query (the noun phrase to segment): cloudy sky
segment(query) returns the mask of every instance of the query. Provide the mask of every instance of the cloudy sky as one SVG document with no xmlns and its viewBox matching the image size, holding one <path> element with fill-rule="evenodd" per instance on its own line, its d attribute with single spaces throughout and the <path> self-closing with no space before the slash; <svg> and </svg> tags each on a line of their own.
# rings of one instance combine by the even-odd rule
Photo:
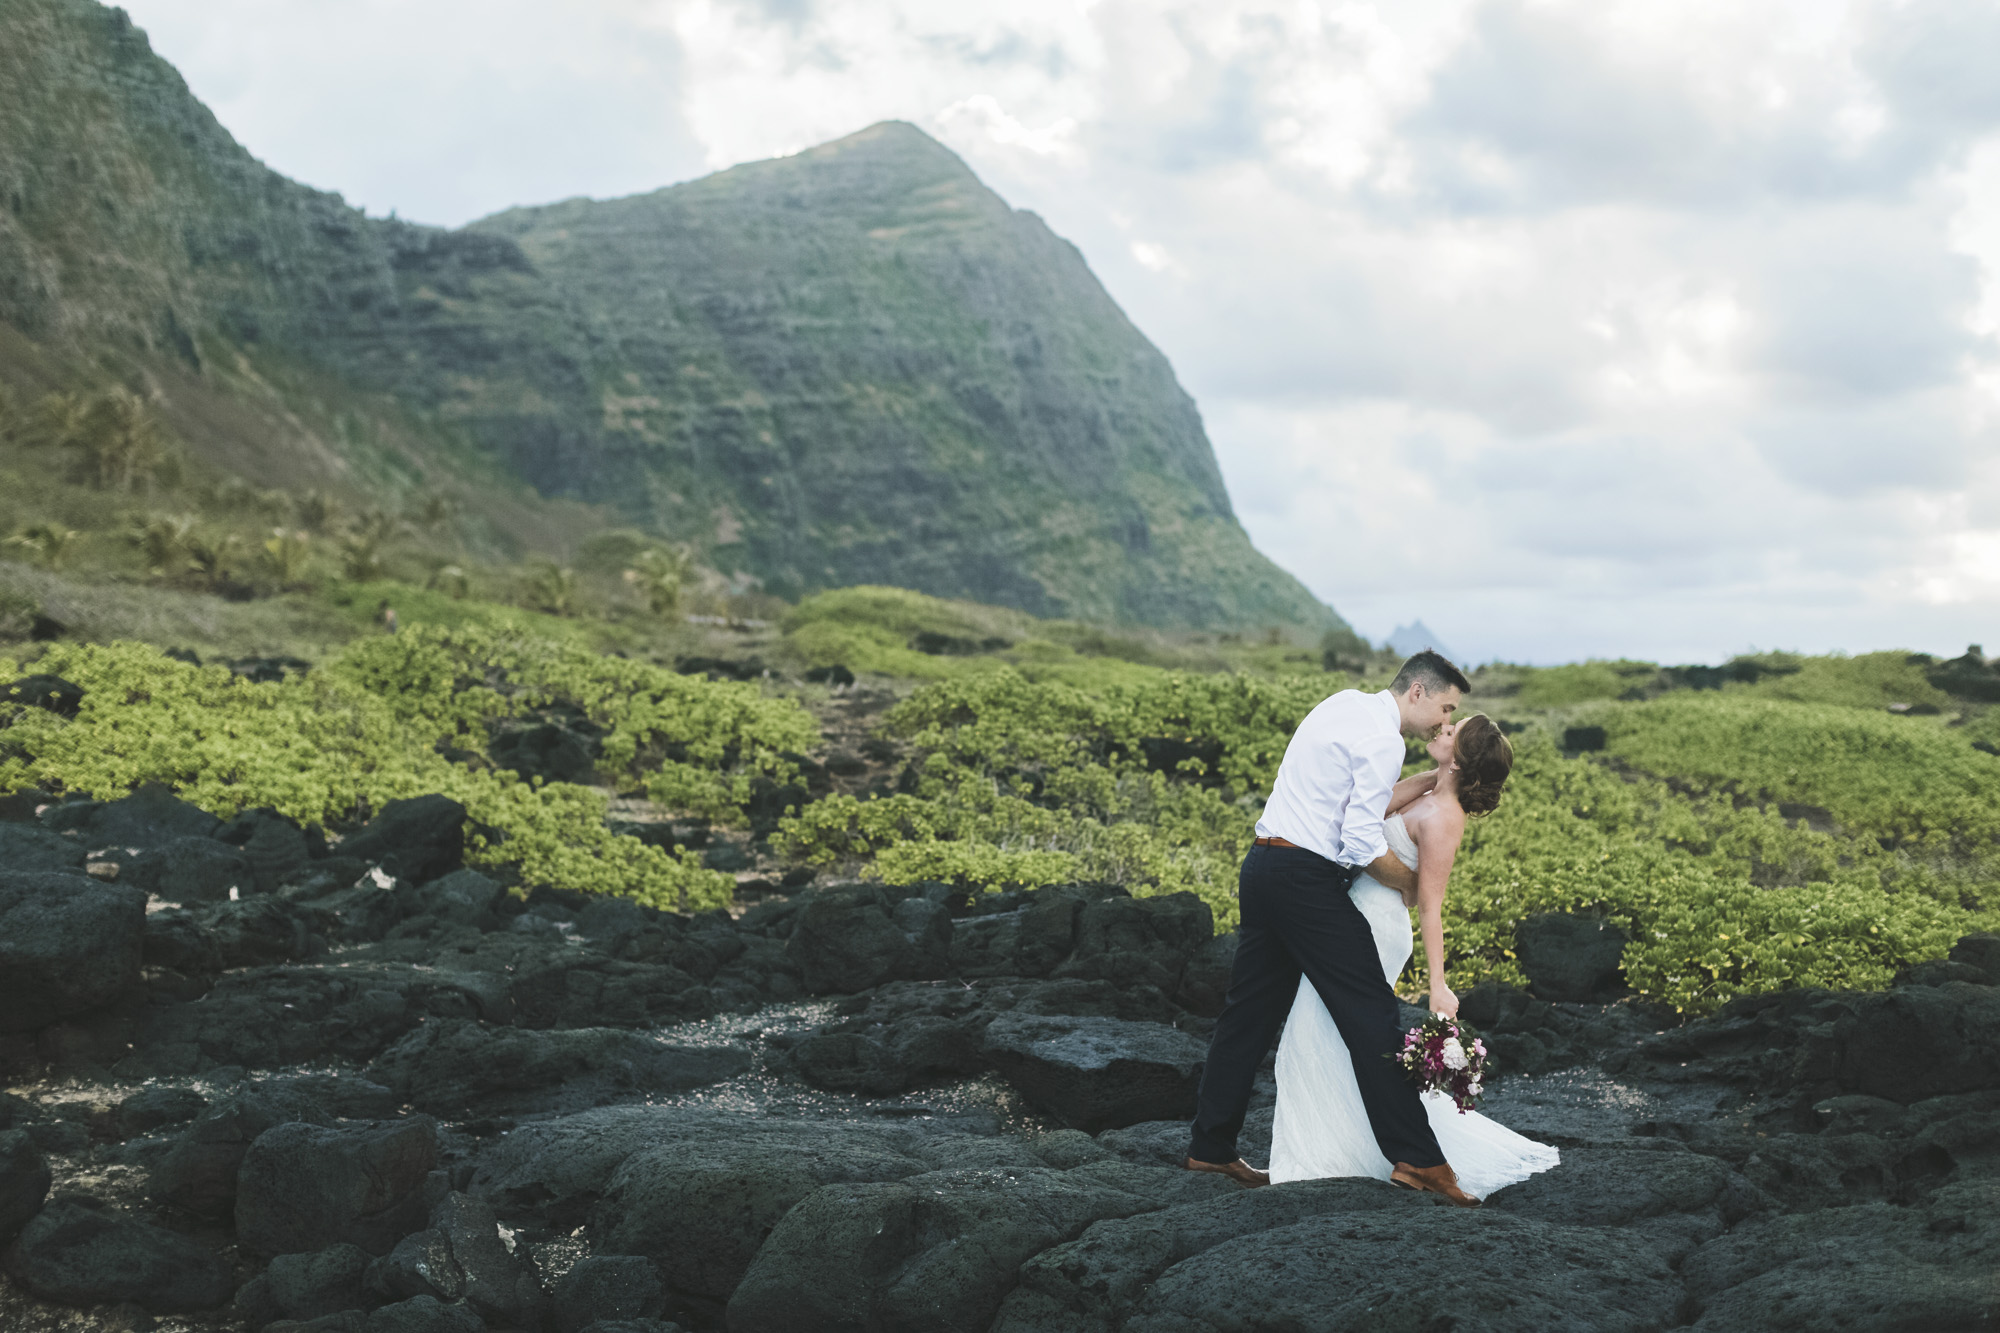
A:
<svg viewBox="0 0 2000 1333">
<path fill-rule="evenodd" d="M 226 126 L 272 166 L 377 212 L 454 225 L 513 204 L 631 193 L 834 138 L 886 117 L 911 120 L 959 151 L 993 187 L 1073 240 L 1200 402 L 1240 516 L 1259 545 L 1374 638 L 1417 616 L 1467 658 L 1549 661 L 1601 655 L 1713 661 L 1746 648 L 2000 650 L 2000 2 L 1992 0 L 1404 0 L 1379 5 L 1242 0 L 123 0 Z"/>
</svg>

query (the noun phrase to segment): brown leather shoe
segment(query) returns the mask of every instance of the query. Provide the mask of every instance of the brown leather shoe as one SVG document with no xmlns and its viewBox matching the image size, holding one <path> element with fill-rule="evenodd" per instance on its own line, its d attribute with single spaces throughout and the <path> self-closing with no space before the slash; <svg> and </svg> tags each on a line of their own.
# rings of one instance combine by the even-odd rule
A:
<svg viewBox="0 0 2000 1333">
<path fill-rule="evenodd" d="M 1210 1163 L 1188 1157 L 1185 1162 L 1188 1170 L 1223 1174 L 1248 1187 L 1268 1186 L 1271 1182 L 1268 1173 L 1252 1167 L 1240 1158 L 1227 1164 Z"/>
<path fill-rule="evenodd" d="M 1392 1170 L 1391 1183 L 1406 1189 L 1437 1194 L 1447 1201 L 1459 1207 L 1476 1208 L 1481 1207 L 1481 1200 L 1468 1194 L 1459 1187 L 1454 1170 L 1447 1163 L 1428 1168 L 1417 1168 L 1404 1163 L 1396 1163 Z"/>
</svg>

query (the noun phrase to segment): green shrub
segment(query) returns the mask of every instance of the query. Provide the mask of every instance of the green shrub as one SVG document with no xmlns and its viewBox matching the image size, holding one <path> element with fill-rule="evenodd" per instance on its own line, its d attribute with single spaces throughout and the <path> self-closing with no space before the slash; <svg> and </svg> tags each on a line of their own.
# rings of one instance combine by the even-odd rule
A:
<svg viewBox="0 0 2000 1333">
<path fill-rule="evenodd" d="M 1094 692 L 999 667 L 926 687 L 891 711 L 886 726 L 911 741 L 921 756 L 918 792 L 886 798 L 833 797 L 808 806 L 781 825 L 781 844 L 814 865 L 863 864 L 891 883 L 936 879 L 985 888 L 1076 880 L 1119 884 L 1138 894 L 1190 890 L 1205 898 L 1225 929 L 1235 922 L 1234 869 L 1251 836 L 1255 803 L 1274 773 L 1293 727 L 1328 691 L 1327 678 L 1265 679 L 1154 672 L 1139 684 L 1111 686 Z"/>
<path fill-rule="evenodd" d="M 387 703 L 428 742 L 483 752 L 488 724 L 554 705 L 573 705 L 602 730 L 599 772 L 624 790 L 640 791 L 673 808 L 723 820 L 740 819 L 758 778 L 789 779 L 798 771 L 786 754 L 815 747 L 820 737 L 816 723 L 794 701 L 766 698 L 754 683 L 717 682 L 535 636 L 468 627 L 417 630 L 355 642 L 328 668 Z"/>
<path fill-rule="evenodd" d="M 1454 982 L 1486 976 L 1523 981 L 1513 954 L 1513 927 L 1536 911 L 1565 911 L 1599 915 L 1622 927 L 1631 939 L 1624 958 L 1627 980 L 1641 995 L 1693 1013 L 1710 1010 L 1737 994 L 1792 986 L 1881 987 L 1903 963 L 1942 955 L 1955 939 L 1991 920 L 1991 913 L 1966 909 L 1914 890 L 1884 891 L 1883 874 L 1895 858 L 1866 842 L 1810 831 L 1774 812 L 1740 807 L 1728 796 L 1691 800 L 1663 782 L 1620 776 L 1596 761 L 1563 759 L 1544 738 L 1522 746 L 1500 810 L 1470 824 L 1447 899 L 1446 930 Z M 1811 878 L 1793 885 L 1752 882 L 1767 856 L 1803 864 Z"/>
<path fill-rule="evenodd" d="M 1942 954 L 1959 935 L 1994 924 L 1987 866 L 2000 830 L 1999 763 L 1931 720 L 1749 697 L 1745 692 L 1681 691 L 1651 702 L 1586 705 L 1611 735 L 1605 758 L 1563 759 L 1544 729 L 1519 738 L 1520 756 L 1500 811 L 1471 825 L 1446 904 L 1449 979 L 1460 987 L 1487 976 L 1521 983 L 1512 932 L 1523 916 L 1555 910 L 1599 914 L 1629 932 L 1625 972 L 1640 995 L 1698 1013 L 1741 993 L 1798 985 L 1880 987 L 1905 963 Z M 917 749 L 918 790 L 889 798 L 836 797 L 809 805 L 781 826 L 783 845 L 811 863 L 858 865 L 893 883 L 937 878 L 972 888 L 1102 879 L 1141 894 L 1191 889 L 1210 904 L 1224 930 L 1237 920 L 1234 875 L 1293 728 L 1339 680 L 1157 674 L 1138 684 L 1090 690 L 998 669 L 928 685 L 890 712 L 885 724 Z M 1615 664 L 1588 664 L 1601 683 L 1622 679 Z"/>
<path fill-rule="evenodd" d="M 1621 659 L 1614 661 L 1596 660 L 1547 668 L 1515 668 L 1521 686 L 1513 699 L 1515 706 L 1534 709 L 1558 708 L 1589 702 L 1639 696 L 1658 679 L 1659 669 L 1655 664 Z"/>
<path fill-rule="evenodd" d="M 695 908 L 727 904 L 734 886 L 683 849 L 667 852 L 605 828 L 605 796 L 589 787 L 523 781 L 509 772 L 467 767 L 438 753 L 440 741 L 483 750 L 486 723 L 560 700 L 575 704 L 605 728 L 605 764 L 623 784 L 642 787 L 670 805 L 718 817 L 739 815 L 757 774 L 789 772 L 777 751 L 810 743 L 817 729 L 795 704 L 761 698 L 752 687 L 708 682 L 562 645 L 468 630 L 423 631 L 359 641 L 323 669 L 277 683 L 252 684 L 219 667 L 193 668 L 142 644 L 57 645 L 34 666 L 80 684 L 87 693 L 76 719 L 10 705 L 0 741 L 0 790 L 34 786 L 110 799 L 144 782 L 162 782 L 214 814 L 263 805 L 306 823 L 339 826 L 393 799 L 438 791 L 465 803 L 475 826 L 469 851 L 475 864 L 517 864 L 524 881 L 629 896 L 658 907 Z"/>
<path fill-rule="evenodd" d="M 1793 669 L 1725 690 L 1787 701 L 1826 704 L 1878 710 L 1895 703 L 1952 708 L 1952 699 L 1928 681 L 1923 658 L 1899 651 L 1846 656 L 1795 657 L 1787 664 Z"/>
<path fill-rule="evenodd" d="M 1728 692 L 1720 697 L 1680 694 L 1604 713 L 1609 755 L 1646 773 L 1766 802 L 1823 807 L 1848 832 L 1900 846 L 1979 851 L 2000 843 L 2000 757 L 1979 752 L 1945 729 L 1940 720 L 1841 707 L 1752 698 Z"/>
</svg>

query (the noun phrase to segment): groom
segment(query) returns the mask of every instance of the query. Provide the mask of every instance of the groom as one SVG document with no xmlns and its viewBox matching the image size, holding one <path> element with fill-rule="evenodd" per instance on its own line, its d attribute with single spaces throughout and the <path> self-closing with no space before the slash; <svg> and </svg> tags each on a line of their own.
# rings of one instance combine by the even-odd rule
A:
<svg viewBox="0 0 2000 1333">
<path fill-rule="evenodd" d="M 1476 1207 L 1479 1201 L 1461 1190 L 1434 1137 L 1417 1088 L 1386 1056 L 1401 1048 L 1397 1000 L 1383 972 L 1370 926 L 1347 892 L 1362 871 L 1410 896 L 1416 877 L 1387 847 L 1384 817 L 1405 756 L 1404 737 L 1432 738 L 1450 718 L 1470 684 L 1453 663 L 1427 649 L 1406 661 L 1388 690 L 1371 695 L 1347 689 L 1321 702 L 1300 725 L 1289 743 L 1239 880 L 1239 942 L 1224 1010 L 1214 1032 L 1200 1085 L 1187 1168 L 1224 1174 L 1250 1185 L 1269 1184 L 1269 1175 L 1240 1160 L 1236 1146 L 1257 1071 L 1286 1019 L 1303 975 L 1312 982 L 1346 1043 L 1369 1122 L 1397 1185 L 1436 1193 L 1459 1206 Z"/>
</svg>

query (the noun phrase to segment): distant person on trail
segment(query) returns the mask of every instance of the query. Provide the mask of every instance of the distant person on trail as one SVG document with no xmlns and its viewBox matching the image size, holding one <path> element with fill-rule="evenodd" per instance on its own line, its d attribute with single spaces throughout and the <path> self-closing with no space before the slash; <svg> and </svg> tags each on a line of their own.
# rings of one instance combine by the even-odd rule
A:
<svg viewBox="0 0 2000 1333">
<path fill-rule="evenodd" d="M 386 633 L 393 635 L 398 631 L 398 618 L 395 610 L 385 598 L 380 604 L 378 610 L 380 620 Z"/>
<path fill-rule="evenodd" d="M 1496 725 L 1482 714 L 1455 728 L 1450 721 L 1470 683 L 1449 660 L 1426 648 L 1405 662 L 1389 689 L 1374 695 L 1342 690 L 1314 707 L 1292 737 L 1241 872 L 1239 943 L 1226 1002 L 1204 1064 L 1187 1168 L 1222 1173 L 1249 1185 L 1337 1175 L 1370 1175 L 1468 1207 L 1478 1207 L 1439 1145 L 1442 1128 L 1484 1193 L 1555 1165 L 1558 1154 L 1482 1117 L 1424 1097 L 1390 1058 L 1403 1046 L 1393 982 L 1412 952 L 1409 906 L 1421 908 L 1434 1011 L 1455 1017 L 1458 1001 L 1445 983 L 1441 914 L 1445 885 L 1467 816 L 1492 810 L 1512 765 L 1511 746 Z M 1271 1172 L 1244 1163 L 1236 1150 L 1257 1070 L 1283 1025 Z M 1400 781 L 1406 737 L 1423 737 L 1438 768 Z"/>
</svg>

